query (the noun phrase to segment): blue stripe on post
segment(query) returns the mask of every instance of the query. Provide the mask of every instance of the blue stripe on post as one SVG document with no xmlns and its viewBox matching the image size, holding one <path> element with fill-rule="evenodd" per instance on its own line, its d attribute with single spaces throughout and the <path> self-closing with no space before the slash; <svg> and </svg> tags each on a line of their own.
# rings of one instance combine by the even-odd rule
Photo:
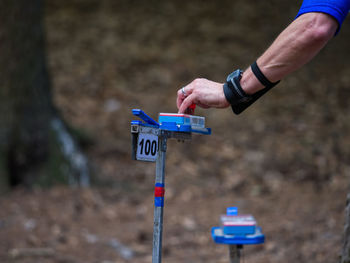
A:
<svg viewBox="0 0 350 263">
<path fill-rule="evenodd" d="M 155 197 L 155 207 L 164 207 L 164 197 Z"/>
</svg>

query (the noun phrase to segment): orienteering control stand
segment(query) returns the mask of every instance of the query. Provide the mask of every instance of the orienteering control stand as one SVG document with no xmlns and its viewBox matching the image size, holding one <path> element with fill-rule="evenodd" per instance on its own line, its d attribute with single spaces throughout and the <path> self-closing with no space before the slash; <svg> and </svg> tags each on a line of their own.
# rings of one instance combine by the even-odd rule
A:
<svg viewBox="0 0 350 263">
<path fill-rule="evenodd" d="M 221 215 L 221 227 L 212 227 L 212 237 L 214 241 L 219 244 L 224 244 L 229 245 L 229 249 L 230 263 L 239 263 L 241 256 L 241 250 L 243 249 L 243 245 L 261 244 L 264 243 L 265 237 L 262 233 L 261 228 L 257 226 L 257 223 L 252 215 L 238 215 L 238 207 L 227 207 L 227 215 Z"/>
<path fill-rule="evenodd" d="M 205 118 L 203 117 L 185 114 L 165 113 L 159 113 L 158 123 L 139 109 L 133 109 L 131 113 L 144 121 L 137 120 L 131 121 L 132 147 L 132 159 L 152 162 L 156 162 L 156 172 L 154 196 L 154 217 L 153 240 L 152 263 L 161 263 L 163 219 L 164 198 L 165 188 L 164 180 L 165 174 L 165 165 L 167 145 L 167 139 L 174 138 L 180 140 L 190 140 L 192 133 L 211 135 L 211 128 L 205 128 Z"/>
</svg>

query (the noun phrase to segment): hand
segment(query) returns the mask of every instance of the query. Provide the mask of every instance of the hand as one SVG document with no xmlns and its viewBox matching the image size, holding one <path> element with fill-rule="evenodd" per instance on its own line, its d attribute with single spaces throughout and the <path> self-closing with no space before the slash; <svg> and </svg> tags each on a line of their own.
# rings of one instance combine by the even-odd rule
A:
<svg viewBox="0 0 350 263">
<path fill-rule="evenodd" d="M 230 104 L 226 99 L 223 90 L 223 84 L 215 82 L 202 78 L 198 78 L 193 81 L 182 89 L 178 90 L 177 95 L 177 101 L 178 113 L 184 113 L 187 108 L 192 104 L 195 104 L 203 108 L 208 108 L 212 107 L 217 108 L 227 108 Z"/>
</svg>

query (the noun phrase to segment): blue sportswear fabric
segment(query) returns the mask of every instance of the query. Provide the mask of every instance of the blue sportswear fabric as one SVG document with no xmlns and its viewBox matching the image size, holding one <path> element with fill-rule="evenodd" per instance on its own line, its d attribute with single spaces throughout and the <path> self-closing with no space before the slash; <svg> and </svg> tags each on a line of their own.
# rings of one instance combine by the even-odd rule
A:
<svg viewBox="0 0 350 263">
<path fill-rule="evenodd" d="M 304 0 L 300 9 L 296 17 L 296 18 L 303 14 L 313 12 L 320 12 L 328 14 L 335 18 L 337 21 L 339 26 L 338 27 L 336 34 L 338 33 L 344 20 L 349 12 L 350 8 L 350 0 Z"/>
</svg>

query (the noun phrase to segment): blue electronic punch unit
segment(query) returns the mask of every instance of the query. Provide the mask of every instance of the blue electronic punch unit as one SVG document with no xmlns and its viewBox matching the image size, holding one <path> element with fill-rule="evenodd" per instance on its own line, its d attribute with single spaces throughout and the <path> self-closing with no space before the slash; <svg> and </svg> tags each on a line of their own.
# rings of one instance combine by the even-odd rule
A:
<svg viewBox="0 0 350 263">
<path fill-rule="evenodd" d="M 180 127 L 186 127 L 190 131 L 199 133 L 210 134 L 210 129 L 206 128 L 205 127 L 205 117 L 190 115 L 186 114 L 170 113 L 159 113 L 158 122 L 160 123 L 161 127 L 164 127 L 164 129 L 175 126 Z"/>
<path fill-rule="evenodd" d="M 220 216 L 221 227 L 212 227 L 212 235 L 213 239 L 216 243 L 232 245 L 235 244 L 235 245 L 256 244 L 264 243 L 265 238 L 261 231 L 261 228 L 257 226 L 256 221 L 252 215 L 239 215 L 237 207 L 229 207 L 226 214 Z"/>
</svg>

